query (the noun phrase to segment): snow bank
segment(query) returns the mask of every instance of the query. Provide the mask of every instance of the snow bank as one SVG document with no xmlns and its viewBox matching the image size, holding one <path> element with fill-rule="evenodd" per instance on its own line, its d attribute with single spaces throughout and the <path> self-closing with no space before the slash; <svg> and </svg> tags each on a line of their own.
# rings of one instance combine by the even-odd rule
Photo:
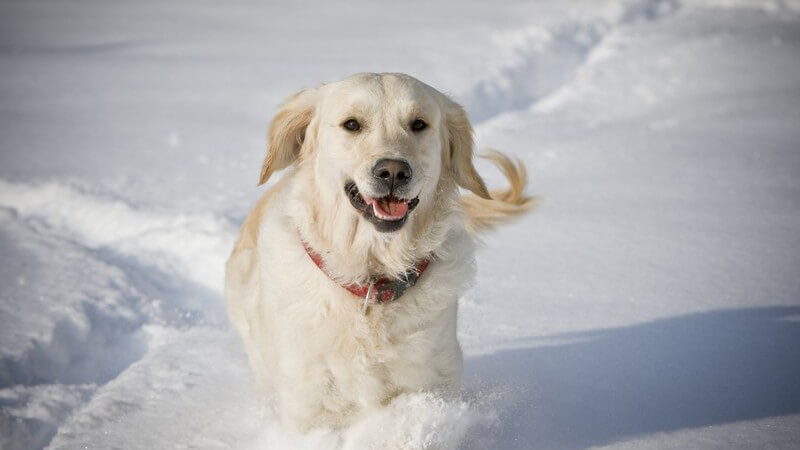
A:
<svg viewBox="0 0 800 450">
<path fill-rule="evenodd" d="M 0 208 L 0 251 L 4 259 L 0 273 L 0 283 L 3 287 L 0 309 L 3 324 L 0 329 L 0 401 L 3 406 L 0 416 L 0 445 L 4 448 L 36 448 L 45 445 L 56 432 L 58 425 L 93 394 L 97 386 L 114 378 L 145 352 L 144 341 L 137 330 L 148 318 L 149 302 L 123 271 L 100 260 L 92 253 L 68 241 L 32 231 L 15 213 Z"/>
<path fill-rule="evenodd" d="M 39 185 L 28 185 L 0 180 L 0 207 L 10 208 L 26 219 L 35 219 L 54 232 L 68 235 L 93 249 L 107 248 L 123 254 L 143 264 L 155 265 L 158 270 L 184 277 L 218 293 L 222 292 L 224 265 L 220 262 L 226 259 L 235 235 L 236 228 L 226 221 L 209 214 L 176 214 L 166 211 L 158 212 L 144 211 L 126 203 L 123 199 L 106 194 L 88 192 L 75 185 L 52 182 Z"/>
</svg>

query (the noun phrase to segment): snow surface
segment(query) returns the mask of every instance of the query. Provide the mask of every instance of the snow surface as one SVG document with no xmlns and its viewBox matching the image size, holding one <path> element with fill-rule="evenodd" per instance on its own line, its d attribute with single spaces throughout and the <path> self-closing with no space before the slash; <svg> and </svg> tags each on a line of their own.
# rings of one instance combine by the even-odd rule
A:
<svg viewBox="0 0 800 450">
<path fill-rule="evenodd" d="M 550 0 L 501 4 L 486 2 L 285 2 L 141 1 L 135 2 L 6 0 L 0 6 L 0 449 L 67 448 L 489 448 L 518 449 L 590 448 L 800 448 L 800 2 L 775 0 Z M 359 71 L 407 71 L 452 95 L 466 106 L 475 123 L 479 142 L 519 156 L 530 167 L 531 190 L 543 199 L 538 212 L 487 237 L 478 257 L 479 281 L 461 302 L 459 335 L 466 355 L 465 387 L 459 395 L 409 394 L 342 431 L 320 430 L 304 437 L 281 430 L 257 401 L 240 342 L 227 323 L 221 299 L 222 268 L 239 224 L 262 190 L 254 187 L 263 154 L 264 130 L 277 105 L 292 92 Z M 491 186 L 503 182 L 485 163 L 481 168 Z"/>
</svg>

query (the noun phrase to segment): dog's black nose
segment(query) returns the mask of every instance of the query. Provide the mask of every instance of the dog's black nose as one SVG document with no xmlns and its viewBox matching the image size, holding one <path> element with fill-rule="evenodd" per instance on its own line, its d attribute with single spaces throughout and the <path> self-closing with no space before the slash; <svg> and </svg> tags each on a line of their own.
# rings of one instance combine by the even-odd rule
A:
<svg viewBox="0 0 800 450">
<path fill-rule="evenodd" d="M 412 176 L 412 171 L 410 165 L 405 161 L 397 159 L 380 159 L 374 166 L 372 170 L 373 176 L 376 181 L 390 190 L 406 185 L 410 180 Z"/>
</svg>

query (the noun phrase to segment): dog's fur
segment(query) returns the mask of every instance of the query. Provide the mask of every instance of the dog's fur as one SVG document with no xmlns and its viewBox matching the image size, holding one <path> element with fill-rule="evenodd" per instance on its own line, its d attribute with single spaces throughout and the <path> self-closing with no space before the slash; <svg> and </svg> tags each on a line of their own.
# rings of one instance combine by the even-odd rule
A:
<svg viewBox="0 0 800 450">
<path fill-rule="evenodd" d="M 289 168 L 287 173 L 267 191 L 246 219 L 226 267 L 225 293 L 230 318 L 242 336 L 255 377 L 276 408 L 283 424 L 302 430 L 345 425 L 358 415 L 385 404 L 400 393 L 458 386 L 463 360 L 456 334 L 457 300 L 474 277 L 474 240 L 477 233 L 529 209 L 533 201 L 523 193 L 527 177 L 523 166 L 494 151 L 490 156 L 510 181 L 510 189 L 489 193 L 474 166 L 472 128 L 464 110 L 440 92 L 404 74 L 358 74 L 341 81 L 300 92 L 289 99 L 275 117 L 269 130 L 268 150 L 259 181 L 264 184 L 274 172 Z M 382 232 L 350 203 L 343 186 L 352 180 L 365 195 L 380 195 L 370 183 L 371 168 L 378 159 L 400 158 L 410 163 L 414 176 L 404 192 L 404 198 L 419 198 L 418 207 L 408 213 L 406 224 L 394 232 Z M 394 303 L 372 305 L 364 316 L 360 310 L 363 301 L 340 286 L 352 283 L 364 284 L 372 277 L 399 277 L 425 257 L 432 261 L 417 283 Z M 304 249 L 304 242 L 322 256 L 328 275 L 314 264 Z M 356 117 L 363 127 L 356 133 L 342 128 L 342 122 Z M 420 132 L 411 131 L 409 123 L 422 117 L 429 127 Z M 462 197 L 459 187 L 473 192 Z"/>
</svg>

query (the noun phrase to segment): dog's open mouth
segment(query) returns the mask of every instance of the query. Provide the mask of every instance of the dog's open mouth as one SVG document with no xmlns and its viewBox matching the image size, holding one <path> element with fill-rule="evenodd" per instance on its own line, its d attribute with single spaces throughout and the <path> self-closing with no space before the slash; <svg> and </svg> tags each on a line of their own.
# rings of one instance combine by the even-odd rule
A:
<svg viewBox="0 0 800 450">
<path fill-rule="evenodd" d="M 376 198 L 364 196 L 359 192 L 358 188 L 354 182 L 349 182 L 345 184 L 345 192 L 354 208 L 361 212 L 363 216 L 375 226 L 378 231 L 385 232 L 390 232 L 398 230 L 403 226 L 412 210 L 419 204 L 419 198 L 407 199 L 399 198 L 392 195 Z"/>
</svg>

